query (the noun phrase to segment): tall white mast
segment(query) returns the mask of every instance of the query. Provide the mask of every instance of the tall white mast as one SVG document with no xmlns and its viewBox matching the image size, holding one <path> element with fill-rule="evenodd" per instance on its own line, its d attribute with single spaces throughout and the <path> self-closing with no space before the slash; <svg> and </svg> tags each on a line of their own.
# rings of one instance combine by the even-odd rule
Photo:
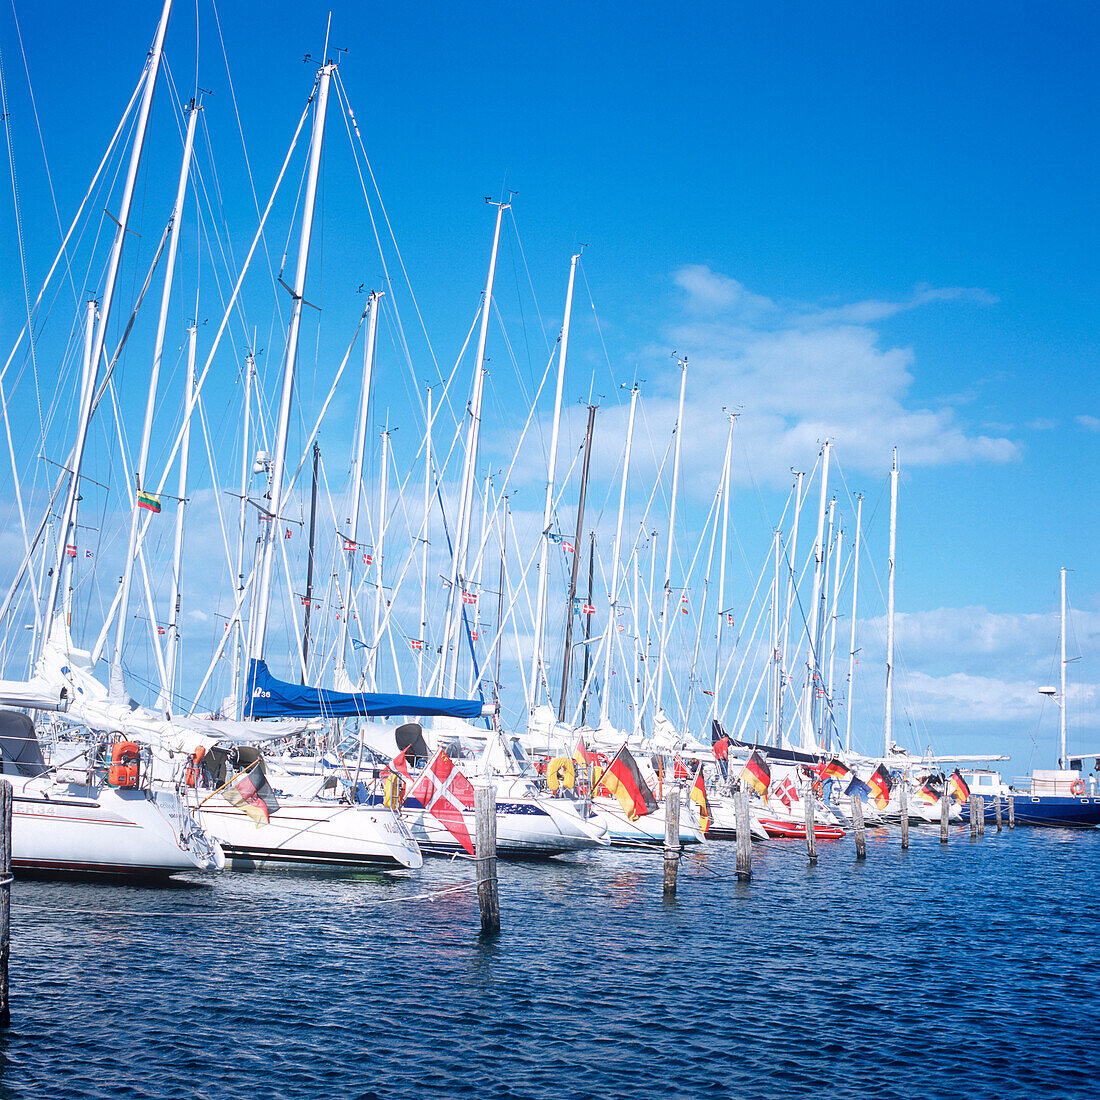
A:
<svg viewBox="0 0 1100 1100">
<path fill-rule="evenodd" d="M 718 598 L 718 618 L 716 636 L 714 677 L 710 716 L 712 721 L 719 716 L 719 687 L 723 630 L 728 611 L 725 603 L 729 516 L 730 480 L 732 449 L 732 437 L 735 420 L 734 414 L 730 414 L 723 468 L 722 487 L 722 503 Z"/>
<path fill-rule="evenodd" d="M 638 386 L 636 382 L 632 387 L 624 454 L 612 565 L 612 582 L 609 594 L 608 620 L 605 633 L 604 656 L 598 728 L 602 728 L 608 723 L 610 696 L 610 670 L 612 649 L 617 637 L 617 617 L 621 546 L 629 470 L 638 394 Z"/>
<path fill-rule="evenodd" d="M 842 528 L 838 526 L 834 539 L 834 572 L 829 617 L 829 632 L 830 636 L 828 672 L 823 711 L 823 724 L 825 733 L 823 741 L 825 748 L 831 750 L 833 746 L 833 731 L 835 723 L 834 688 L 834 677 L 839 591 L 842 551 Z"/>
<path fill-rule="evenodd" d="M 789 646 L 790 623 L 795 594 L 796 569 L 800 515 L 803 501 L 804 472 L 795 471 L 796 480 L 795 491 L 796 498 L 792 528 L 787 555 L 788 565 L 787 590 L 783 623 L 783 634 L 781 660 L 780 706 L 777 712 L 781 723 L 783 680 L 787 678 Z M 782 734 L 781 727 L 777 725 L 775 745 L 781 744 Z"/>
<path fill-rule="evenodd" d="M 379 484 L 379 515 L 375 543 L 374 565 L 376 582 L 374 611 L 373 640 L 369 658 L 371 674 L 370 681 L 373 690 L 377 690 L 377 680 L 379 668 L 379 656 L 381 649 L 381 623 L 385 603 L 383 562 L 384 558 L 384 540 L 386 517 L 388 509 L 388 474 L 391 433 L 388 427 L 381 433 L 381 466 Z M 350 617 L 352 593 L 349 588 L 349 608 L 344 620 Z"/>
<path fill-rule="evenodd" d="M 484 366 L 488 324 L 492 309 L 492 297 L 503 212 L 511 207 L 509 203 L 496 203 L 497 212 L 490 264 L 482 304 L 482 312 L 474 374 L 473 391 L 469 408 L 469 416 L 459 514 L 452 557 L 448 610 L 442 655 L 449 668 L 446 678 L 447 689 L 453 697 L 456 687 L 459 657 L 458 618 L 463 606 L 459 589 L 465 585 L 466 556 L 473 501 L 474 478 L 480 430 L 485 371 Z"/>
<path fill-rule="evenodd" d="M 171 714 L 174 710 L 174 696 L 177 652 L 179 644 L 179 623 L 182 593 L 182 560 L 185 504 L 187 491 L 191 419 L 189 415 L 185 423 L 186 430 L 181 447 L 172 570 L 172 599 L 170 605 L 165 664 L 167 676 L 161 710 Z M 185 407 L 190 409 L 193 397 L 196 361 L 197 327 L 193 320 L 189 328 L 187 369 L 185 387 Z"/>
<path fill-rule="evenodd" d="M 780 587 L 782 552 L 782 532 L 777 528 L 773 540 L 774 572 L 772 602 L 772 652 L 769 715 L 770 727 L 765 736 L 768 744 L 778 744 L 780 736 L 780 715 L 782 696 L 782 659 L 780 645 Z"/>
<path fill-rule="evenodd" d="M 679 361 L 681 373 L 677 418 L 674 430 L 675 439 L 673 477 L 666 556 L 657 664 L 657 677 L 654 715 L 663 711 L 663 690 L 665 655 L 668 631 L 668 607 L 671 591 L 671 575 L 681 455 L 683 412 L 688 362 L 686 357 Z"/>
<path fill-rule="evenodd" d="M 851 618 L 848 682 L 846 705 L 846 726 L 844 747 L 846 752 L 851 752 L 852 700 L 853 696 L 855 656 L 857 651 L 855 643 L 856 633 L 859 564 L 861 545 L 861 517 L 863 496 L 859 493 L 857 500 L 856 532 L 853 553 L 853 572 Z"/>
<path fill-rule="evenodd" d="M 422 543 L 421 549 L 422 575 L 419 616 L 420 627 L 419 636 L 420 647 L 417 653 L 417 692 L 422 695 L 423 689 L 424 663 L 427 640 L 426 602 L 427 598 L 430 519 L 432 507 L 432 439 L 433 417 L 432 390 L 430 385 L 427 389 L 426 407 L 425 463 L 424 480 Z"/>
<path fill-rule="evenodd" d="M 110 664 L 109 681 L 109 696 L 117 703 L 126 695 L 121 664 L 129 613 L 129 598 L 137 550 L 139 518 L 141 514 L 137 496 L 146 488 L 145 480 L 173 282 L 198 113 L 200 109 L 193 98 L 188 109 L 188 124 L 176 196 L 170 220 L 171 231 L 158 319 L 139 457 L 135 471 L 135 496 L 132 508 L 128 546 L 125 557 L 113 652 Z M 192 397 L 190 386 L 187 391 L 186 412 L 190 414 Z M 184 427 L 189 434 L 190 428 L 189 414 Z"/>
<path fill-rule="evenodd" d="M 897 447 L 893 453 L 893 462 L 890 477 L 891 491 L 888 576 L 887 641 L 886 688 L 884 754 L 889 755 L 893 741 L 893 693 L 895 592 L 896 538 L 898 494 L 898 468 Z"/>
<path fill-rule="evenodd" d="M 236 567 L 235 633 L 236 641 L 233 658 L 231 695 L 232 699 L 230 717 L 236 719 L 241 713 L 240 679 L 243 657 L 246 648 L 242 612 L 244 596 L 244 558 L 247 530 L 249 477 L 252 470 L 253 458 L 250 452 L 251 390 L 256 375 L 254 353 L 249 351 L 246 358 L 244 414 L 241 453 L 240 480 L 240 505 L 238 517 L 238 545 Z"/>
<path fill-rule="evenodd" d="M 262 659 L 265 648 L 276 537 L 281 520 L 283 479 L 303 303 L 323 139 L 331 76 L 336 67 L 334 63 L 326 61 L 319 73 L 311 143 L 309 167 L 294 285 L 292 291 L 293 303 L 286 348 L 270 492 L 270 511 L 274 521 L 266 523 L 256 613 L 257 623 L 251 639 L 251 658 Z"/>
<path fill-rule="evenodd" d="M 826 439 L 822 448 L 822 470 L 820 488 L 817 530 L 814 546 L 815 564 L 812 597 L 809 605 L 807 670 L 802 719 L 801 748 L 808 750 L 814 747 L 813 709 L 815 685 L 814 678 L 819 666 L 817 651 L 817 641 L 818 607 L 821 595 L 823 565 L 825 553 L 824 538 L 830 452 L 830 441 Z"/>
<path fill-rule="evenodd" d="M 540 545 L 531 670 L 532 706 L 537 705 L 540 696 L 539 688 L 543 681 L 541 665 L 548 582 L 547 571 L 553 504 L 563 391 L 576 267 L 580 256 L 579 252 L 571 257 L 564 314 L 559 343 L 559 356 L 544 508 Z M 603 690 L 606 696 L 606 682 Z"/>
<path fill-rule="evenodd" d="M 135 187 L 172 4 L 172 0 L 165 0 L 153 45 L 146 64 L 145 79 L 128 169 L 117 220 L 116 227 L 90 360 L 88 383 L 83 394 L 66 498 L 60 515 L 52 581 L 46 605 L 46 624 L 44 643 L 49 639 L 67 545 L 72 525 L 83 457 L 100 363 L 102 358 Z"/>
<path fill-rule="evenodd" d="M 1064 566 L 1060 571 L 1061 595 L 1060 630 L 1060 692 L 1059 696 L 1060 726 L 1060 746 L 1059 769 L 1065 769 L 1067 760 L 1066 747 L 1066 670 L 1067 666 L 1066 649 L 1066 578 L 1067 570 Z"/>
</svg>

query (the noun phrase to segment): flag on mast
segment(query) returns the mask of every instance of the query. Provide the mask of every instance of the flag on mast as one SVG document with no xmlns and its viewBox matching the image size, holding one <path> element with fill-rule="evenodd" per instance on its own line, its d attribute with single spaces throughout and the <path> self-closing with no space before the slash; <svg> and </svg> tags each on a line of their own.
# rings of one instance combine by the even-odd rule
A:
<svg viewBox="0 0 1100 1100">
<path fill-rule="evenodd" d="M 771 782 L 770 769 L 765 759 L 758 751 L 754 750 L 751 755 L 749 761 L 743 769 L 740 778 L 742 783 L 746 783 L 754 789 L 762 798 L 766 797 L 766 793 Z"/>
<path fill-rule="evenodd" d="M 643 779 L 636 762 L 624 744 L 616 754 L 601 777 L 600 782 L 618 801 L 630 822 L 657 810 L 657 800 Z"/>
<path fill-rule="evenodd" d="M 476 855 L 473 841 L 462 812 L 474 808 L 474 788 L 467 778 L 452 762 L 444 750 L 439 749 L 431 759 L 416 783 L 408 793 L 407 800 L 417 800 L 429 815 L 436 818 L 455 839 L 472 856 Z"/>
<path fill-rule="evenodd" d="M 688 798 L 697 805 L 701 828 L 704 835 L 708 832 L 711 819 L 711 812 L 706 794 L 702 765 L 701 763 Z"/>
<path fill-rule="evenodd" d="M 156 513 L 161 513 L 161 502 L 158 496 L 140 489 L 137 494 L 137 501 L 138 507 Z"/>
</svg>

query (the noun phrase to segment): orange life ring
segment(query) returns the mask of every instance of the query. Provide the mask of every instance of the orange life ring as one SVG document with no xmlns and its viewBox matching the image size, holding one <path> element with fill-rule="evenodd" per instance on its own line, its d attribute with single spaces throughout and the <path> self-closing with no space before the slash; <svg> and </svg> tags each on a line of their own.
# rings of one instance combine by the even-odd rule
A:
<svg viewBox="0 0 1100 1100">
<path fill-rule="evenodd" d="M 1082 779 L 1079 778 L 1070 785 L 1070 790 L 1073 795 L 1080 795 L 1084 793 L 1085 785 Z"/>
<path fill-rule="evenodd" d="M 823 798 L 823 785 L 821 779 L 816 779 L 812 781 L 811 788 L 813 795 L 817 798 Z"/>
<path fill-rule="evenodd" d="M 108 785 L 120 788 L 133 788 L 138 786 L 138 775 L 140 759 L 140 747 L 137 743 L 129 741 L 119 741 L 112 746 L 111 763 L 108 770 Z"/>
<path fill-rule="evenodd" d="M 198 783 L 200 772 L 199 766 L 205 754 L 206 750 L 204 746 L 200 745 L 195 749 L 190 758 L 185 771 L 184 778 L 185 785 L 189 787 L 195 787 Z"/>
</svg>

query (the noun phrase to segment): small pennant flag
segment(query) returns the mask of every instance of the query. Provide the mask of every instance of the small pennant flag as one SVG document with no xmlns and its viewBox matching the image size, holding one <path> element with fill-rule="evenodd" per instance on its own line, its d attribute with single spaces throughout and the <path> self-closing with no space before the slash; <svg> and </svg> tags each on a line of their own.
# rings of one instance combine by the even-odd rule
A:
<svg viewBox="0 0 1100 1100">
<path fill-rule="evenodd" d="M 590 615 L 595 613 L 595 606 L 589 603 L 584 603 L 581 609 L 581 613 L 585 615 Z"/>
<path fill-rule="evenodd" d="M 410 646 L 413 651 L 421 651 L 423 648 L 423 641 L 420 639 L 410 639 Z"/>
<path fill-rule="evenodd" d="M 143 491 L 138 491 L 137 496 L 137 501 L 138 507 L 156 513 L 161 513 L 161 501 L 156 495 Z"/>
<path fill-rule="evenodd" d="M 77 557 L 77 548 L 75 544 L 66 544 L 66 552 L 67 556 L 73 557 Z"/>
<path fill-rule="evenodd" d="M 563 540 L 562 543 L 563 550 L 567 553 L 573 553 L 575 549 L 574 544 Z"/>
<path fill-rule="evenodd" d="M 372 555 L 368 554 L 363 554 L 363 565 L 371 565 L 373 560 Z"/>
<path fill-rule="evenodd" d="M 87 559 L 92 559 L 94 556 L 93 551 L 89 550 L 86 550 L 84 556 Z"/>
<path fill-rule="evenodd" d="M 165 627 L 158 625 L 157 630 L 158 635 L 165 635 L 166 631 L 165 632 Z"/>
<path fill-rule="evenodd" d="M 462 602 L 468 604 L 476 604 L 477 600 L 477 595 L 463 590 L 462 597 Z"/>
<path fill-rule="evenodd" d="M 731 614 L 727 614 L 726 618 L 727 620 L 727 624 L 731 627 L 735 625 L 734 616 Z"/>
<path fill-rule="evenodd" d="M 343 546 L 344 550 L 351 552 L 355 551 L 357 547 L 355 542 L 345 538 Z"/>
<path fill-rule="evenodd" d="M 625 625 L 621 624 L 620 623 L 617 627 L 618 632 L 624 632 L 625 630 Z"/>
<path fill-rule="evenodd" d="M 274 518 L 273 514 L 269 513 L 261 512 L 259 515 L 259 520 L 262 522 L 268 523 L 272 522 Z M 159 507 L 157 510 L 159 511 Z"/>
<path fill-rule="evenodd" d="M 471 640 L 476 642 L 479 638 L 479 632 L 475 631 L 471 631 Z"/>
<path fill-rule="evenodd" d="M 689 614 L 689 608 L 686 603 L 682 603 L 680 609 L 682 613 L 686 615 Z"/>
<path fill-rule="evenodd" d="M 290 539 L 292 536 L 292 530 L 289 528 L 285 528 L 284 539 Z"/>
<path fill-rule="evenodd" d="M 353 650 L 357 650 L 369 648 L 368 644 L 364 640 L 352 638 Z"/>
</svg>

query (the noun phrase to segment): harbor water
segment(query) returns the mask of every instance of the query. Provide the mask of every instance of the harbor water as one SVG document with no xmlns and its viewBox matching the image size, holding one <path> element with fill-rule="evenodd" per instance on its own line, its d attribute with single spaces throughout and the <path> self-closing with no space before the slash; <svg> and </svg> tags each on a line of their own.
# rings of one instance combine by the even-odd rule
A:
<svg viewBox="0 0 1100 1100">
<path fill-rule="evenodd" d="M 581 858 L 500 865 L 502 934 L 483 941 L 469 862 L 431 860 L 414 876 L 385 876 L 263 872 L 197 877 L 160 887 L 18 881 L 12 895 L 12 1028 L 0 1038 L 0 1096 L 7 1097 L 470 1097 L 876 1097 L 1093 1095 L 1100 1070 L 1100 1013 L 1093 1002 L 1100 975 L 1100 832 L 1018 830 L 971 839 L 963 827 L 941 848 L 937 828 L 912 829 L 910 851 L 901 851 L 898 831 L 868 833 L 868 860 L 857 864 L 852 840 L 819 843 L 819 864 L 810 867 L 800 841 L 756 844 L 751 884 L 734 881 L 735 845 L 716 843 L 683 856 L 676 900 L 662 902 L 659 851 L 608 851 Z"/>
</svg>

